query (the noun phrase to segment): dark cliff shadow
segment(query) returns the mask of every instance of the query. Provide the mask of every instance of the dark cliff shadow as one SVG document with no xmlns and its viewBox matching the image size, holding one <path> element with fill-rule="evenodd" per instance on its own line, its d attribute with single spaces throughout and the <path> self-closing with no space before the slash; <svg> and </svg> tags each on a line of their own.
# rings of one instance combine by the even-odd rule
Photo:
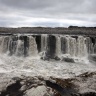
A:
<svg viewBox="0 0 96 96">
<path fill-rule="evenodd" d="M 10 85 L 5 89 L 7 90 L 2 91 L 0 95 L 1 96 L 23 96 L 19 90 L 21 87 L 20 81 L 16 81 L 16 82 Z"/>
</svg>

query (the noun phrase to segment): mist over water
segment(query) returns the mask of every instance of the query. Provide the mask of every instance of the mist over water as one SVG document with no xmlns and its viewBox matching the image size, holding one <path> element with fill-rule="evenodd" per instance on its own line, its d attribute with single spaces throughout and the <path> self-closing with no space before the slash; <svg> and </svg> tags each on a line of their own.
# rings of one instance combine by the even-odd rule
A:
<svg viewBox="0 0 96 96">
<path fill-rule="evenodd" d="M 96 42 L 94 39 L 95 38 L 80 36 L 74 36 L 56 35 L 29 35 L 31 34 L 27 35 L 26 34 L 24 35 L 20 35 L 4 36 L 0 36 L 0 73 L 5 73 L 9 75 L 24 75 L 39 76 L 37 75 L 46 76 L 50 76 L 66 78 L 75 76 L 85 72 L 96 71 L 95 64 L 94 64 L 88 60 L 88 55 L 93 54 L 95 54 L 95 50 Z M 57 56 L 62 59 L 63 58 L 65 57 L 74 59 L 75 63 L 66 62 L 61 60 L 60 61 L 56 61 L 54 58 Z M 49 60 L 50 61 L 46 60 L 45 61 L 40 59 L 42 55 L 43 56 L 44 56 L 47 55 L 45 56 L 51 59 Z"/>
</svg>

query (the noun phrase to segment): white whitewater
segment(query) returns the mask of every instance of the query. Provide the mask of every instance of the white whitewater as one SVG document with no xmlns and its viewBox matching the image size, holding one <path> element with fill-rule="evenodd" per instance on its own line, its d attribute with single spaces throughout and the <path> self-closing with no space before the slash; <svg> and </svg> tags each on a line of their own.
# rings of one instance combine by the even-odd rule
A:
<svg viewBox="0 0 96 96">
<path fill-rule="evenodd" d="M 35 58 L 34 60 L 32 57 L 28 57 L 24 58 L 25 57 L 19 57 L 19 58 L 15 56 L 9 56 L 5 54 L 6 55 L 1 55 L 0 53 L 0 73 L 4 73 L 2 74 L 6 73 L 8 75 L 13 76 L 11 75 L 15 76 L 13 75 L 18 76 L 19 74 L 19 76 L 23 75 L 32 76 L 45 76 L 43 77 L 50 76 L 56 77 L 59 78 L 57 77 L 62 78 L 68 78 L 81 74 L 85 72 L 89 72 L 96 71 L 96 67 L 95 64 L 89 63 L 85 64 L 85 62 L 69 63 L 58 61 L 60 62 L 54 61 L 44 61 L 37 58 L 37 59 Z"/>
</svg>

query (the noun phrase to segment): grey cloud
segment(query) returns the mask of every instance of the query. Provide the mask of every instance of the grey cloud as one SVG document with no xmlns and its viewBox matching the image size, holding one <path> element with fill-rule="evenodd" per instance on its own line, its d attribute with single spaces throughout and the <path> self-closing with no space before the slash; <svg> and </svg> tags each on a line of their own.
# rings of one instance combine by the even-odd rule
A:
<svg viewBox="0 0 96 96">
<path fill-rule="evenodd" d="M 1 0 L 1 3 L 7 6 L 11 6 L 10 7 L 19 9 L 19 8 L 23 9 L 21 8 L 26 9 L 30 9 L 31 10 L 38 9 L 47 8 L 45 7 L 50 6 L 51 2 L 49 2 L 46 0 L 40 0 L 42 1 L 38 0 Z"/>
<path fill-rule="evenodd" d="M 34 10 L 38 12 L 39 11 L 43 12 L 42 11 L 46 13 L 46 12 L 49 13 L 56 13 L 54 14 L 58 13 L 56 14 L 61 13 L 66 13 L 64 12 L 69 13 L 92 13 L 96 12 L 95 8 L 96 10 L 95 3 L 96 5 L 96 0 L 0 0 L 1 4 L 5 5 L 11 8 L 22 9 L 24 9 L 34 11 Z"/>
<path fill-rule="evenodd" d="M 46 26 L 51 27 L 60 27 L 60 24 L 57 22 L 53 22 L 55 21 L 51 22 L 36 22 L 35 21 L 34 26 L 41 26 L 48 27 Z"/>
<path fill-rule="evenodd" d="M 95 3 L 96 5 L 96 0 L 0 0 L 0 26 L 5 24 L 7 27 L 8 23 L 11 27 L 12 24 L 18 26 L 22 25 L 27 26 L 32 26 L 30 25 L 37 26 L 55 26 L 68 26 L 72 24 L 75 25 L 78 24 L 76 25 L 84 26 L 84 23 L 85 25 L 86 26 L 96 26 L 96 8 Z M 42 18 L 48 19 L 48 20 L 44 22 L 45 21 L 38 21 L 39 19 L 42 20 Z M 34 18 L 38 18 L 38 20 L 36 21 L 34 21 Z M 70 22 L 65 22 L 66 20 L 70 20 Z M 82 22 L 79 24 L 80 23 L 75 23 L 75 21 L 78 22 Z M 30 21 L 31 18 L 32 23 L 28 22 Z M 58 20 L 56 21 L 52 20 L 54 19 Z M 63 21 L 63 22 L 60 21 L 64 20 Z M 33 18 L 33 22 L 32 20 Z M 83 22 L 87 22 L 85 23 Z M 72 20 L 72 23 L 71 22 Z"/>
</svg>

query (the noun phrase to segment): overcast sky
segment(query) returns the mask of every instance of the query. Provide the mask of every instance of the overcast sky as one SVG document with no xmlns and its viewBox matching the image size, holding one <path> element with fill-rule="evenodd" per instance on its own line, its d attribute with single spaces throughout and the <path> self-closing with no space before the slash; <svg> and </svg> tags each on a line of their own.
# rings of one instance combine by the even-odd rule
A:
<svg viewBox="0 0 96 96">
<path fill-rule="evenodd" d="M 55 27 L 67 27 L 71 25 L 78 26 L 96 26 L 96 0 L 0 0 L 0 26 L 3 27 L 21 27 L 25 26 L 30 27 L 34 26 Z"/>
</svg>

